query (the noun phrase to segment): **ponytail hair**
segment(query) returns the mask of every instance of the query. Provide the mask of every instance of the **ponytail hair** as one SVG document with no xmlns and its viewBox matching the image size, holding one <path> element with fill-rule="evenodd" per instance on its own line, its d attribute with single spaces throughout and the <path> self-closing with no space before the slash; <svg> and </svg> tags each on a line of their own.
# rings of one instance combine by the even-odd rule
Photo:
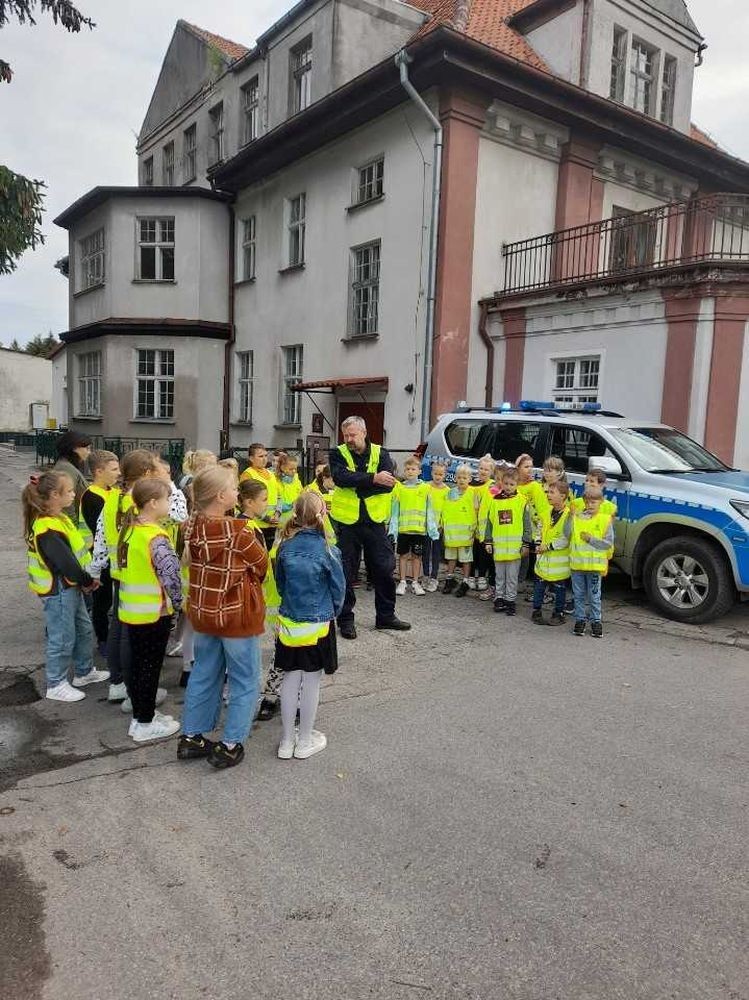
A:
<svg viewBox="0 0 749 1000">
<path fill-rule="evenodd" d="M 267 488 L 264 482 L 254 479 L 247 479 L 240 482 L 238 490 L 240 503 L 244 501 L 251 501 L 257 499 L 263 493 L 267 493 Z"/>
<path fill-rule="evenodd" d="M 327 543 L 327 537 L 325 527 L 326 508 L 323 500 L 317 493 L 306 490 L 295 501 L 291 517 L 282 528 L 280 534 L 280 543 L 290 540 L 300 531 L 307 529 L 316 529 Z"/>
<path fill-rule="evenodd" d="M 70 476 L 62 472 L 51 470 L 45 472 L 38 476 L 32 476 L 22 492 L 23 529 L 25 542 L 30 543 L 33 536 L 33 525 L 37 518 L 46 516 L 50 497 L 54 493 L 62 493 L 65 479 L 73 486 Z"/>
<path fill-rule="evenodd" d="M 141 509 L 151 500 L 166 498 L 170 496 L 170 486 L 162 479 L 148 477 L 137 480 L 133 486 L 131 493 L 133 504 L 122 516 L 122 521 L 118 539 L 118 561 L 121 566 L 124 562 L 126 543 Z"/>
<path fill-rule="evenodd" d="M 157 474 L 159 467 L 159 456 L 154 452 L 144 449 L 136 449 L 125 454 L 121 461 L 121 471 L 123 483 L 126 489 L 130 485 L 145 476 Z"/>
<path fill-rule="evenodd" d="M 216 455 L 208 449 L 197 449 L 195 450 L 189 450 L 184 456 L 182 467 L 183 472 L 187 475 L 194 475 L 203 469 L 216 464 L 217 460 Z"/>
<path fill-rule="evenodd" d="M 183 562 L 189 562 L 189 543 L 197 518 L 209 505 L 215 501 L 220 493 L 236 487 L 236 478 L 232 469 L 215 464 L 208 466 L 196 474 L 190 484 L 191 513 L 187 521 L 183 522 L 182 533 L 184 547 Z"/>
</svg>

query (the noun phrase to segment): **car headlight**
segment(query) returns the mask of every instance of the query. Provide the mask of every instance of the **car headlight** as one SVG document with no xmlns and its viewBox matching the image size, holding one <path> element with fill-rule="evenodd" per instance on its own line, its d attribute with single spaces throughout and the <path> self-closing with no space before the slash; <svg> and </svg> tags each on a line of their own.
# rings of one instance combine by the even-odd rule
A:
<svg viewBox="0 0 749 1000">
<path fill-rule="evenodd" d="M 749 519 L 749 501 L 737 500 L 730 500 L 731 506 L 742 516 L 747 519 Z"/>
</svg>

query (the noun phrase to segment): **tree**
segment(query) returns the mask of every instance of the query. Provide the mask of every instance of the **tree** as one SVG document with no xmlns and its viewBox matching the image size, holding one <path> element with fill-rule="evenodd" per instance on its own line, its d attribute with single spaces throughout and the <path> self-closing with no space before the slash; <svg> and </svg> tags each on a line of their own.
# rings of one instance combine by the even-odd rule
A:
<svg viewBox="0 0 749 1000">
<path fill-rule="evenodd" d="M 43 182 L 29 179 L 13 172 L 9 167 L 0 165 L 0 274 L 12 273 L 24 251 L 44 242 L 44 237 L 40 229 L 43 209 Z M 0 29 L 13 19 L 22 24 L 35 25 L 34 12 L 38 8 L 69 32 L 78 33 L 84 25 L 92 29 L 96 26 L 91 19 L 85 16 L 68 0 L 0 0 Z M 13 75 L 10 65 L 0 58 L 0 82 L 10 83 Z"/>
<path fill-rule="evenodd" d="M 54 349 L 59 346 L 59 342 L 52 332 L 49 331 L 47 337 L 40 334 L 35 335 L 26 345 L 24 349 L 26 353 L 39 357 L 48 358 Z"/>
</svg>

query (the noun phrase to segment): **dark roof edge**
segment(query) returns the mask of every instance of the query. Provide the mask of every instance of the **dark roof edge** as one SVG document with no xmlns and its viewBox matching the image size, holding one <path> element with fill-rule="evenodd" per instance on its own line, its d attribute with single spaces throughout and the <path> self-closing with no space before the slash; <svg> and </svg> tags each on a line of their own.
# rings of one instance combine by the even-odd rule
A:
<svg viewBox="0 0 749 1000">
<path fill-rule="evenodd" d="M 118 186 L 96 186 L 78 199 L 52 221 L 62 228 L 68 228 L 71 224 L 112 198 L 118 197 L 127 198 L 142 197 L 197 198 L 215 201 L 228 202 L 232 197 L 226 193 L 200 187 Z"/>
<path fill-rule="evenodd" d="M 506 23 L 512 28 L 522 34 L 532 30 L 556 16 L 576 6 L 577 0 L 534 0 L 529 5 L 517 11 L 506 18 Z"/>
<path fill-rule="evenodd" d="M 228 340 L 231 333 L 231 324 L 193 319 L 123 317 L 111 317 L 106 319 L 83 325 L 59 334 L 59 339 L 66 344 L 92 339 L 105 335 L 129 335 L 164 333 L 174 336 L 193 337 L 208 339 Z"/>
</svg>

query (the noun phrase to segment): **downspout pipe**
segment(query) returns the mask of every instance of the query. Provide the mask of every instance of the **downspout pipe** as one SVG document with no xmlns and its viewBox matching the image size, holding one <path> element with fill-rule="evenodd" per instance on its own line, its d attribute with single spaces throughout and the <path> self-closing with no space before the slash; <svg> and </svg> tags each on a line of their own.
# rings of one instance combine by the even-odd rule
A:
<svg viewBox="0 0 749 1000">
<path fill-rule="evenodd" d="M 479 304 L 480 308 L 478 327 L 479 334 L 486 347 L 485 407 L 490 410 L 493 405 L 494 359 L 495 348 L 493 340 L 489 335 L 487 329 L 488 313 L 489 307 L 487 302 L 482 300 Z"/>
<path fill-rule="evenodd" d="M 229 213 L 228 292 L 228 320 L 230 328 L 229 338 L 225 344 L 224 362 L 222 432 L 221 451 L 229 449 L 230 441 L 231 398 L 232 390 L 232 353 L 236 338 L 234 300 L 234 285 L 236 262 L 235 233 L 235 215 L 233 203 L 226 205 Z"/>
<path fill-rule="evenodd" d="M 443 130 L 440 122 L 418 92 L 409 78 L 408 65 L 413 61 L 404 48 L 395 55 L 395 63 L 399 70 L 401 84 L 412 101 L 427 119 L 434 131 L 432 173 L 432 191 L 430 225 L 430 239 L 428 268 L 427 307 L 424 354 L 421 421 L 420 426 L 421 442 L 426 440 L 430 430 L 432 395 L 433 349 L 435 322 L 437 258 L 443 146 Z"/>
</svg>

